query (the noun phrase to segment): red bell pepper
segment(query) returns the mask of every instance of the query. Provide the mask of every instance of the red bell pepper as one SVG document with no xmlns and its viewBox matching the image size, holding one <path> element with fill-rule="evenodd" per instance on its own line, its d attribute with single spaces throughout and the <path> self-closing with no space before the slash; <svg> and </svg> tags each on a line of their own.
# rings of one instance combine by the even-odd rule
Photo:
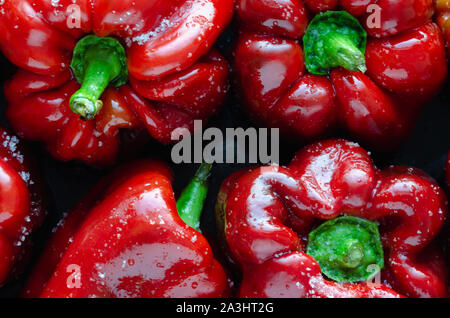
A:
<svg viewBox="0 0 450 318">
<path fill-rule="evenodd" d="M 450 54 L 450 45 L 449 47 L 450 41 L 450 1 L 448 0 L 437 0 L 436 2 L 437 16 L 437 22 L 438 24 L 441 28 L 444 34 L 445 40 L 446 38 L 448 54 Z"/>
<path fill-rule="evenodd" d="M 198 232 L 200 215 L 206 195 L 206 180 L 209 174 L 210 166 L 204 164 L 176 204 L 171 186 L 172 175 L 167 165 L 154 161 L 141 161 L 122 167 L 101 181 L 94 189 L 59 225 L 34 270 L 25 288 L 23 295 L 29 297 L 157 297 L 220 297 L 229 295 L 229 284 L 223 268 L 213 257 L 211 248 L 206 239 Z M 79 267 L 79 272 L 70 273 L 74 265 Z"/>
<path fill-rule="evenodd" d="M 431 22 L 433 0 L 340 0 L 263 1 L 253 0 L 239 0 L 238 9 L 241 25 L 241 33 L 236 45 L 234 64 L 239 92 L 243 99 L 245 109 L 254 120 L 267 126 L 280 128 L 283 134 L 294 141 L 306 141 L 329 135 L 337 130 L 342 130 L 363 143 L 378 150 L 388 150 L 398 145 L 409 133 L 423 105 L 427 102 L 440 90 L 447 76 L 445 49 L 442 35 L 437 25 Z M 376 4 L 380 10 L 380 25 L 374 24 L 377 18 L 365 12 L 372 10 L 371 4 Z M 329 11 L 339 9 L 344 11 Z"/>
<path fill-rule="evenodd" d="M 31 245 L 30 237 L 36 229 L 42 222 L 47 212 L 44 203 L 45 194 L 44 187 L 36 170 L 34 162 L 24 148 L 23 143 L 16 137 L 0 126 L 0 232 L 0 286 L 8 279 L 17 274 L 23 269 L 24 261 L 28 258 Z"/>
<path fill-rule="evenodd" d="M 441 230 L 447 214 L 446 198 L 441 188 L 429 177 L 416 169 L 398 166 L 380 170 L 375 168 L 368 153 L 356 144 L 341 140 L 329 140 L 311 145 L 300 151 L 288 167 L 270 166 L 239 172 L 229 177 L 222 186 L 216 206 L 217 223 L 233 260 L 241 267 L 243 278 L 239 293 L 240 297 L 396 297 L 400 294 L 410 297 L 446 297 L 446 268 L 444 254 L 433 245 L 434 239 Z M 367 283 L 376 273 L 382 271 L 378 282 Z"/>
<path fill-rule="evenodd" d="M 15 131 L 23 138 L 43 142 L 54 157 L 63 160 L 78 159 L 92 164 L 105 165 L 114 162 L 120 144 L 119 129 L 139 129 L 146 127 L 152 137 L 163 143 L 171 143 L 171 132 L 178 127 L 192 128 L 194 119 L 206 119 L 218 110 L 226 96 L 228 66 L 220 54 L 210 48 L 231 18 L 233 10 L 233 0 L 194 0 L 161 2 L 138 0 L 62 0 L 57 2 L 46 0 L 5 0 L 0 3 L 0 47 L 8 59 L 20 68 L 17 73 L 6 85 L 5 91 L 9 104 L 7 116 Z M 79 27 L 73 28 L 79 15 Z"/>
</svg>

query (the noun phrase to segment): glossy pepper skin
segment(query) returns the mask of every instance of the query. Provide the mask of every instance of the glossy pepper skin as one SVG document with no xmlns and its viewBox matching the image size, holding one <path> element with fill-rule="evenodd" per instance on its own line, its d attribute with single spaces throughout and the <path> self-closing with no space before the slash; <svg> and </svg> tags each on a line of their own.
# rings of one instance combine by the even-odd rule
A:
<svg viewBox="0 0 450 318">
<path fill-rule="evenodd" d="M 237 5 L 242 29 L 234 51 L 234 65 L 237 89 L 243 100 L 244 108 L 255 121 L 263 125 L 280 128 L 286 137 L 294 142 L 318 139 L 339 130 L 373 149 L 388 150 L 394 148 L 407 137 L 423 105 L 439 91 L 447 76 L 445 49 L 443 38 L 438 26 L 432 22 L 433 0 L 380 0 L 376 1 L 344 0 L 339 1 L 319 0 L 284 1 L 272 0 L 264 1 L 240 0 Z M 367 69 L 365 73 L 340 67 L 332 67 L 327 75 L 312 74 L 308 69 L 304 36 L 319 12 L 329 14 L 330 10 L 339 10 L 356 17 L 368 35 L 365 50 L 365 64 L 360 69 Z M 373 27 L 371 15 L 366 13 L 374 3 L 381 9 L 380 27 Z"/>
<path fill-rule="evenodd" d="M 205 120 L 217 111 L 226 96 L 228 67 L 221 55 L 211 48 L 215 40 L 231 19 L 233 8 L 233 0 L 196 0 L 174 1 L 116 0 L 61 0 L 56 4 L 49 0 L 6 0 L 0 6 L 0 47 L 7 58 L 19 68 L 16 74 L 5 86 L 5 93 L 9 102 L 7 116 L 14 130 L 23 138 L 43 142 L 51 154 L 61 160 L 79 160 L 96 165 L 108 165 L 115 161 L 119 147 L 119 130 L 147 129 L 151 137 L 162 143 L 171 143 L 171 132 L 178 127 L 191 127 L 194 119 Z M 87 80 L 75 78 L 71 66 L 74 50 L 83 38 L 94 35 L 115 40 L 122 51 L 127 64 L 121 66 L 123 85 L 115 86 L 118 81 L 110 80 L 107 88 L 101 87 L 98 91 L 103 107 L 97 109 L 83 120 L 79 118 L 84 112 L 74 114 L 71 98 Z"/>
<path fill-rule="evenodd" d="M 0 128 L 0 196 L 1 200 L 0 217 L 0 286 L 8 279 L 17 274 L 22 270 L 22 266 L 28 255 L 29 249 L 31 245 L 30 236 L 42 222 L 47 211 L 44 203 L 46 194 L 44 186 L 41 182 L 34 163 L 30 156 L 26 151 L 21 141 L 13 134 L 1 127 Z"/>
<path fill-rule="evenodd" d="M 171 185 L 172 175 L 169 168 L 163 163 L 148 160 L 133 163 L 118 169 L 101 181 L 93 190 L 63 221 L 56 230 L 28 282 L 23 293 L 25 297 L 73 297 L 77 298 L 94 297 L 120 298 L 179 297 L 222 297 L 229 294 L 229 286 L 227 277 L 222 267 L 213 257 L 211 248 L 204 236 L 183 222 L 179 216 Z M 78 265 L 80 270 L 80 288 L 70 288 L 67 284 L 71 272 L 67 270 L 72 263 Z"/>
<path fill-rule="evenodd" d="M 449 47 L 450 39 L 450 1 L 446 0 L 437 0 L 436 2 L 437 16 L 437 22 L 439 26 L 440 26 L 442 30 L 447 43 L 447 48 L 449 55 L 450 53 L 450 45 Z"/>
<path fill-rule="evenodd" d="M 342 140 L 330 140 L 310 145 L 299 152 L 288 167 L 270 166 L 241 171 L 229 177 L 222 186 L 216 206 L 218 224 L 231 257 L 241 268 L 243 277 L 239 297 L 397 297 L 401 294 L 410 297 L 446 297 L 446 268 L 443 253 L 433 245 L 433 240 L 440 231 L 447 214 L 446 198 L 441 188 L 429 177 L 416 169 L 396 166 L 381 170 L 375 168 L 368 153 L 356 144 Z M 335 220 L 340 214 L 379 222 L 382 245 L 384 249 L 384 267 L 379 284 L 361 283 L 338 283 L 322 277 L 317 260 L 306 254 L 306 244 L 309 248 L 308 233 L 326 220 Z"/>
</svg>

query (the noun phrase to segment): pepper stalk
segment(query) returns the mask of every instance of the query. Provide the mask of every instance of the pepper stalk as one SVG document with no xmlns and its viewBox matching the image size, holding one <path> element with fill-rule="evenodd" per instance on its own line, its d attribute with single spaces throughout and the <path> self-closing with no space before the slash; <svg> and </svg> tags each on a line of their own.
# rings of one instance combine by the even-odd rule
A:
<svg viewBox="0 0 450 318">
<path fill-rule="evenodd" d="M 110 37 L 102 38 L 95 35 L 88 35 L 79 41 L 74 50 L 71 67 L 76 78 L 82 87 L 70 98 L 70 106 L 73 112 L 80 115 L 84 120 L 89 120 L 95 117 L 101 109 L 103 104 L 100 98 L 103 93 L 108 86 L 118 87 L 124 84 L 128 81 L 128 73 L 125 49 L 118 40 Z"/>
<path fill-rule="evenodd" d="M 384 254 L 377 223 L 360 218 L 348 216 L 344 216 L 326 222 L 310 233 L 308 241 L 307 254 L 311 255 L 319 264 L 323 274 L 329 278 L 338 282 L 353 282 L 366 281 L 372 278 L 376 273 L 372 272 L 375 268 L 384 269 Z"/>
<path fill-rule="evenodd" d="M 316 15 L 311 21 L 303 38 L 305 58 L 305 65 L 309 72 L 318 75 L 327 75 L 333 68 L 342 67 L 349 70 L 355 71 L 366 72 L 365 52 L 367 41 L 367 33 L 356 18 L 345 11 L 329 11 Z"/>
<path fill-rule="evenodd" d="M 200 218 L 202 213 L 208 190 L 208 181 L 212 168 L 212 164 L 202 163 L 194 177 L 183 191 L 177 202 L 177 209 L 180 217 L 187 225 L 200 232 Z"/>
</svg>

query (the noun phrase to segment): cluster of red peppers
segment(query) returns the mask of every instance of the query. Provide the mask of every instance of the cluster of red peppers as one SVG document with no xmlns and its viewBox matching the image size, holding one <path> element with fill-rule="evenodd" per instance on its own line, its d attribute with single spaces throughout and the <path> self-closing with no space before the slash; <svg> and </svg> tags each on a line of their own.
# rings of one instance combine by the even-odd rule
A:
<svg viewBox="0 0 450 318">
<path fill-rule="evenodd" d="M 119 130 L 134 130 L 147 129 L 151 137 L 163 143 L 170 143 L 172 130 L 182 127 L 192 128 L 194 119 L 206 119 L 219 109 L 227 93 L 228 64 L 218 52 L 211 48 L 218 36 L 232 18 L 233 0 L 196 0 L 168 2 L 137 0 L 62 0 L 57 2 L 44 0 L 5 0 L 0 3 L 0 47 L 7 58 L 20 68 L 17 73 L 5 86 L 5 93 L 9 103 L 7 117 L 14 130 L 23 138 L 43 142 L 50 153 L 60 160 L 81 160 L 91 164 L 104 166 L 114 162 L 119 150 L 120 140 Z"/>
<path fill-rule="evenodd" d="M 229 275 L 200 228 L 200 218 L 206 198 L 211 165 L 204 163 L 176 201 L 172 185 L 174 177 L 166 163 L 150 160 L 135 161 L 120 167 L 101 180 L 85 198 L 58 224 L 28 279 L 22 297 L 185 297 L 258 297 L 325 298 L 448 297 L 448 261 L 437 240 L 448 216 L 448 203 L 443 189 L 430 177 L 417 169 L 400 166 L 377 169 L 368 152 L 355 143 L 338 138 L 312 143 L 298 152 L 287 167 L 276 165 L 250 168 L 234 173 L 225 180 L 218 195 L 215 212 L 222 251 L 238 275 Z M 161 143 L 170 144 L 175 128 L 193 128 L 194 119 L 206 120 L 220 109 L 228 92 L 228 63 L 212 46 L 231 19 L 234 9 L 234 0 L 149 1 L 145 0 L 0 0 L 0 50 L 19 69 L 5 85 L 8 122 L 21 138 L 43 142 L 50 153 L 59 160 L 80 160 L 93 165 L 106 166 L 115 163 L 123 140 L 133 143 L 142 130 Z M 408 135 L 423 106 L 440 90 L 448 75 L 444 40 L 450 41 L 450 1 L 444 0 L 373 0 L 237 0 L 240 32 L 234 52 L 235 78 L 248 113 L 262 125 L 280 128 L 286 137 L 303 141 L 318 139 L 341 129 L 371 148 L 386 150 L 397 146 Z M 0 285 L 20 272 L 29 254 L 30 238 L 45 217 L 45 190 L 34 163 L 17 137 L 0 127 Z M 446 164 L 447 183 L 450 189 L 450 152 Z M 437 24 L 431 21 L 437 5 Z"/>
<path fill-rule="evenodd" d="M 434 180 L 419 170 L 400 166 L 379 170 L 374 166 L 368 153 L 355 143 L 342 140 L 329 140 L 310 145 L 299 152 L 288 167 L 272 166 L 246 169 L 233 174 L 223 183 L 216 205 L 217 222 L 224 249 L 242 272 L 242 280 L 239 284 L 238 297 L 286 297 L 297 298 L 320 297 L 368 298 L 375 297 L 447 297 L 447 268 L 444 254 L 435 243 L 447 217 L 447 202 L 443 191 Z M 201 233 L 199 223 L 207 190 L 207 179 L 212 166 L 203 164 L 176 203 L 171 186 L 173 176 L 165 163 L 147 160 L 132 163 L 122 167 L 103 179 L 77 207 L 59 224 L 28 281 L 22 296 L 29 297 L 224 297 L 232 295 L 232 284 L 221 264 L 215 259 L 209 243 Z"/>
<path fill-rule="evenodd" d="M 276 1 L 238 0 L 238 10 L 241 26 L 241 32 L 235 49 L 234 66 L 237 76 L 238 87 L 246 110 L 252 118 L 266 126 L 277 127 L 288 137 L 298 142 L 312 140 L 329 135 L 340 129 L 371 148 L 381 150 L 393 149 L 408 136 L 422 108 L 441 88 L 447 76 L 447 64 L 444 40 L 438 26 L 431 21 L 434 10 L 434 0 L 300 0 Z"/>
</svg>

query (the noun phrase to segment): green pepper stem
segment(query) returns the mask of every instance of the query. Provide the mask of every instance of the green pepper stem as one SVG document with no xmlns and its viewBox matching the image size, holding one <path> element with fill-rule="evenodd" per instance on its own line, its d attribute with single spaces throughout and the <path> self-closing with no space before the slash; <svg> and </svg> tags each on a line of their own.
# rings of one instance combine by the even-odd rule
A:
<svg viewBox="0 0 450 318">
<path fill-rule="evenodd" d="M 208 181 L 211 171 L 212 165 L 210 164 L 203 163 L 198 170 L 194 177 L 183 191 L 177 202 L 177 209 L 180 217 L 186 224 L 198 231 L 200 231 L 200 219 L 203 209 L 204 203 L 206 199 L 208 190 Z"/>
<path fill-rule="evenodd" d="M 367 41 L 367 33 L 356 18 L 345 11 L 327 11 L 316 15 L 310 22 L 303 38 L 305 62 L 306 68 L 310 73 L 320 75 L 328 75 L 333 68 L 342 67 L 349 70 L 355 71 L 366 72 L 365 53 Z"/>
<path fill-rule="evenodd" d="M 364 258 L 364 252 L 363 248 L 360 243 L 356 240 L 352 239 L 348 239 L 343 241 L 339 252 L 338 253 L 338 261 L 342 267 L 347 268 L 355 268 L 360 265 Z"/>
<path fill-rule="evenodd" d="M 78 114 L 83 118 L 89 120 L 95 117 L 102 108 L 103 104 L 100 98 L 104 91 L 108 86 L 111 78 L 111 74 L 105 62 L 96 60 L 97 61 L 91 61 L 88 66 L 86 71 L 86 75 L 81 88 L 71 97 L 70 104 L 71 108 L 74 113 Z"/>
<path fill-rule="evenodd" d="M 365 60 L 365 56 L 355 44 L 350 40 L 348 36 L 337 33 L 332 33 L 326 38 L 325 43 L 325 51 L 330 58 L 330 60 L 334 61 L 334 67 L 342 67 L 349 70 L 355 71 L 359 71 L 363 73 L 367 71 Z"/>
<path fill-rule="evenodd" d="M 373 273 L 366 270 L 371 266 L 376 264 L 381 270 L 384 266 L 384 254 L 377 223 L 363 219 L 349 216 L 343 216 L 326 222 L 322 224 L 309 234 L 309 239 L 307 249 L 307 253 L 312 256 L 319 264 L 323 274 L 329 278 L 338 282 L 355 282 L 364 281 L 370 278 Z"/>
<path fill-rule="evenodd" d="M 110 85 L 120 86 L 126 82 L 128 77 L 128 71 L 126 67 L 126 57 L 125 51 L 121 44 L 114 38 L 102 38 L 93 35 L 89 35 L 78 42 L 74 50 L 74 55 L 72 60 L 71 67 L 77 79 L 81 83 L 81 88 L 70 98 L 70 106 L 73 112 L 80 115 L 84 119 L 88 120 L 94 118 L 102 108 L 103 104 L 100 98 L 106 88 Z"/>
</svg>

